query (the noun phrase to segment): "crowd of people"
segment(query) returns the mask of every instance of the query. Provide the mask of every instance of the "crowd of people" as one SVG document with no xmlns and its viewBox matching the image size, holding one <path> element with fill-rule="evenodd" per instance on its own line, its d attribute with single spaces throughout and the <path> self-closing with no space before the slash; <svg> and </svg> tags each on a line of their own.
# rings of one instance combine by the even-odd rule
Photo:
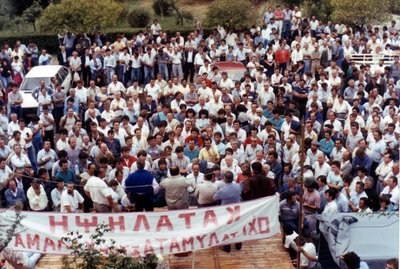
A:
<svg viewBox="0 0 400 269">
<path fill-rule="evenodd" d="M 167 36 L 157 19 L 145 31 L 129 36 L 121 34 L 113 41 L 97 33 L 90 37 L 71 33 L 59 35 L 60 49 L 57 55 L 58 63 L 70 69 L 72 87 L 64 90 L 55 77 L 50 82 L 42 81 L 32 94 L 39 104 L 37 116 L 27 119 L 21 106 L 24 97 L 17 87 L 25 75 L 33 66 L 50 64 L 56 60 L 43 49 L 41 54 L 32 40 L 27 46 L 18 41 L 14 44 L 3 43 L 0 55 L 1 100 L 3 104 L 0 114 L 0 191 L 3 208 L 19 205 L 31 211 L 88 212 L 152 211 L 156 207 L 166 207 L 170 210 L 240 202 L 281 193 L 280 218 L 284 230 L 289 234 L 298 231 L 301 205 L 305 216 L 304 226 L 311 238 L 318 234 L 316 214 L 333 214 L 339 212 L 390 212 L 399 210 L 399 149 L 400 131 L 399 108 L 400 98 L 399 25 L 393 20 L 391 27 L 375 28 L 370 26 L 353 28 L 342 23 L 322 22 L 315 17 L 303 18 L 298 7 L 278 7 L 265 11 L 262 25 L 256 26 L 243 33 L 236 33 L 233 28 L 219 27 L 206 35 L 199 26 L 187 36 Z M 241 62 L 247 70 L 239 81 L 230 80 L 228 72 L 219 70 L 215 62 Z M 316 259 L 315 247 L 302 248 L 302 268 L 314 268 Z M 351 58 L 356 54 L 366 54 L 376 61 L 376 65 L 358 64 Z M 300 191 L 299 178 L 304 174 L 305 192 Z M 304 204 L 298 203 L 302 192 Z"/>
</svg>

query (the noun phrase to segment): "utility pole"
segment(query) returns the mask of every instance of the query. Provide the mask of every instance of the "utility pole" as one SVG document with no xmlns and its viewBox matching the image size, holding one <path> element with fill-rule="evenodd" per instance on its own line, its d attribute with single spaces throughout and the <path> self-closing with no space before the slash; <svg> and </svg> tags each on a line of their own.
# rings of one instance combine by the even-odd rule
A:
<svg viewBox="0 0 400 269">
<path fill-rule="evenodd" d="M 304 219 L 303 212 L 303 207 L 304 179 L 304 169 L 305 153 L 306 155 L 304 143 L 305 135 L 305 128 L 304 130 L 305 124 L 305 118 L 304 115 L 301 121 L 300 138 L 300 150 L 299 154 L 300 158 L 300 179 L 299 177 L 300 183 L 300 195 L 299 199 L 300 207 L 299 217 L 298 230 L 298 236 L 301 236 L 302 232 L 303 220 Z M 297 255 L 297 268 L 300 268 L 300 254 L 301 254 L 298 250 Z M 300 240 L 297 241 L 297 245 L 298 249 L 300 247 L 299 242 Z"/>
</svg>

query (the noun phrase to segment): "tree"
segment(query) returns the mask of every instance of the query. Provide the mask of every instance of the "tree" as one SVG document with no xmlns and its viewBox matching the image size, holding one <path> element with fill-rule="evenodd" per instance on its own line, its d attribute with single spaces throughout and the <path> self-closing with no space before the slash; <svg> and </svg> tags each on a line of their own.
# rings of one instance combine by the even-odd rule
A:
<svg viewBox="0 0 400 269">
<path fill-rule="evenodd" d="M 162 18 L 165 16 L 170 16 L 173 11 L 170 5 L 170 1 L 168 0 L 155 0 L 152 5 L 153 10 L 156 15 L 160 15 L 161 19 Z"/>
<path fill-rule="evenodd" d="M 331 0 L 303 0 L 301 4 L 302 15 L 303 17 L 307 17 L 316 16 L 317 19 L 320 20 L 327 22 L 330 19 L 332 12 Z"/>
<path fill-rule="evenodd" d="M 221 25 L 225 27 L 232 27 L 238 30 L 248 29 L 255 24 L 257 17 L 255 8 L 249 0 L 238 1 L 226 0 L 216 0 L 210 6 L 206 16 L 206 20 L 205 24 L 209 27 L 216 27 L 217 25 Z"/>
<path fill-rule="evenodd" d="M 37 19 L 41 16 L 43 12 L 43 8 L 42 7 L 37 0 L 32 5 L 25 10 L 22 15 L 22 19 L 27 23 L 32 24 L 34 31 L 36 31 L 36 26 L 35 24 Z"/>
<path fill-rule="evenodd" d="M 126 250 L 122 248 L 118 248 L 114 245 L 117 243 L 113 240 L 107 240 L 103 238 L 105 234 L 111 231 L 108 225 L 104 224 L 99 224 L 96 228 L 94 233 L 90 235 L 89 242 L 82 242 L 83 236 L 78 232 L 69 232 L 66 237 L 62 238 L 63 243 L 72 250 L 72 258 L 65 256 L 62 259 L 63 269 L 72 269 L 70 268 L 84 269 L 155 269 L 162 260 L 162 257 L 159 257 L 153 254 L 150 254 L 145 257 L 141 257 L 137 258 L 126 255 Z M 107 245 L 108 256 L 104 255 L 99 249 L 105 245 Z"/>
<path fill-rule="evenodd" d="M 150 15 L 148 11 L 144 9 L 133 9 L 129 14 L 127 18 L 128 20 L 129 25 L 134 28 L 139 27 L 143 27 L 147 26 L 150 20 Z"/>
<path fill-rule="evenodd" d="M 115 26 L 119 18 L 123 11 L 122 5 L 112 0 L 104 0 L 100 1 L 94 0 L 62 0 L 59 4 L 51 3 L 45 10 L 42 16 L 37 23 L 39 29 L 44 32 L 58 32 L 67 30 L 73 32 L 80 33 L 104 30 L 106 28 Z"/>
<path fill-rule="evenodd" d="M 331 4 L 333 9 L 332 18 L 333 20 L 342 22 L 343 23 L 348 23 L 354 26 L 359 26 L 371 24 L 376 23 L 387 22 L 390 18 L 390 8 L 392 0 L 331 0 Z"/>
<path fill-rule="evenodd" d="M 171 8 L 175 11 L 176 15 L 176 24 L 179 25 L 183 26 L 185 19 L 188 23 L 193 21 L 193 15 L 188 11 L 181 11 L 178 6 L 176 0 L 170 0 L 170 4 Z"/>
</svg>

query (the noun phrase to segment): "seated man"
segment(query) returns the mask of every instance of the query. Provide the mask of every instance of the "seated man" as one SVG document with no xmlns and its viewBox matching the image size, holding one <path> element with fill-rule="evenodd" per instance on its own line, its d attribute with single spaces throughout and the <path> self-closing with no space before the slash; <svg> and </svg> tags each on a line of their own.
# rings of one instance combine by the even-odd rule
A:
<svg viewBox="0 0 400 269">
<path fill-rule="evenodd" d="M 5 196 L 8 208 L 9 207 L 15 206 L 18 203 L 22 203 L 24 206 L 26 203 L 26 197 L 22 188 L 17 188 L 17 184 L 15 180 L 10 180 L 8 183 L 8 188 L 5 192 Z"/>
</svg>

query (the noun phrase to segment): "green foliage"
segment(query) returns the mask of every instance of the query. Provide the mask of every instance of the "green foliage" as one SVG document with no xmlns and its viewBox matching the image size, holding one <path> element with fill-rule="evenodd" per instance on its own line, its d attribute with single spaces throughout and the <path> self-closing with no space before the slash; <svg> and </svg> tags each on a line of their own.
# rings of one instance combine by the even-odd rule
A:
<svg viewBox="0 0 400 269">
<path fill-rule="evenodd" d="M 296 5 L 300 5 L 302 1 L 300 0 L 285 0 L 284 2 L 288 4 L 293 6 Z"/>
<path fill-rule="evenodd" d="M 182 11 L 178 13 L 176 13 L 176 25 L 180 25 L 183 26 L 185 20 L 188 24 L 189 23 L 193 22 L 194 19 L 193 14 L 188 11 Z"/>
<path fill-rule="evenodd" d="M 134 28 L 139 27 L 139 28 L 147 26 L 150 21 L 150 15 L 148 11 L 144 9 L 135 9 L 129 13 L 128 17 L 127 17 L 129 25 Z"/>
<path fill-rule="evenodd" d="M 333 9 L 332 18 L 335 21 L 340 21 L 344 23 L 348 23 L 352 25 L 365 25 L 386 22 L 390 19 L 390 8 L 392 0 L 378 0 L 380 1 L 372 0 L 331 0 L 331 4 Z"/>
<path fill-rule="evenodd" d="M 333 11 L 332 8 L 331 4 L 331 0 L 306 0 L 301 3 L 302 16 L 307 17 L 315 16 L 319 20 L 325 21 L 326 22 L 331 19 L 330 17 Z"/>
<path fill-rule="evenodd" d="M 21 231 L 17 231 L 19 227 L 20 228 L 23 217 L 21 214 L 21 210 L 22 206 L 16 206 L 14 211 L 12 211 L 16 214 L 12 217 L 9 216 L 11 215 L 0 216 L 2 221 L 0 223 L 0 252 L 2 252 L 8 245 L 11 241 L 14 236 Z M 1 211 L 0 213 L 5 213 L 5 211 Z"/>
<path fill-rule="evenodd" d="M 209 8 L 208 12 L 207 12 L 205 25 L 209 27 L 216 27 L 217 25 L 221 25 L 227 27 L 232 27 L 237 30 L 241 30 L 248 29 L 256 22 L 257 17 L 255 8 L 249 0 L 238 1 L 226 0 L 215 0 Z"/>
<path fill-rule="evenodd" d="M 14 12 L 14 9 L 11 0 L 0 0 L 0 30 L 3 30 L 8 28 L 12 26 L 10 13 L 11 14 L 15 13 Z"/>
<path fill-rule="evenodd" d="M 170 16 L 171 15 L 173 11 L 171 7 L 170 1 L 168 0 L 157 0 L 153 1 L 152 7 L 154 11 L 155 14 L 160 15 L 161 15 L 161 11 L 162 9 L 163 13 L 162 15 L 166 16 Z"/>
<path fill-rule="evenodd" d="M 112 26 L 116 25 L 118 19 L 122 13 L 123 9 L 121 5 L 113 0 L 104 0 L 100 1 L 94 0 L 63 0 L 58 4 L 51 3 L 45 10 L 43 15 L 38 22 L 39 29 L 43 32 L 53 33 L 63 31 L 69 31 L 78 33 L 100 31 Z"/>
<path fill-rule="evenodd" d="M 400 1 L 393 1 L 391 2 L 391 6 L 390 8 L 391 12 L 395 14 L 400 15 Z"/>
<path fill-rule="evenodd" d="M 181 11 L 179 7 L 176 0 L 169 0 L 170 2 L 169 1 L 172 10 L 175 11 L 176 16 L 175 17 L 176 26 L 177 25 L 183 26 L 185 20 L 188 23 L 194 22 L 193 21 L 194 18 L 191 12 L 185 10 Z"/>
<path fill-rule="evenodd" d="M 63 243 L 72 249 L 72 258 L 65 256 L 62 259 L 62 269 L 70 269 L 74 268 L 81 269 L 142 269 L 155 269 L 158 264 L 158 259 L 156 255 L 152 254 L 142 257 L 137 258 L 126 255 L 126 250 L 115 246 L 116 242 L 113 240 L 105 240 L 104 235 L 111 231 L 108 225 L 103 224 L 99 224 L 96 228 L 94 233 L 90 237 L 89 243 L 82 241 L 83 236 L 78 232 L 71 232 L 67 234 L 67 236 L 62 238 Z M 108 245 L 107 249 L 109 253 L 107 257 L 98 249 L 105 244 Z"/>
<path fill-rule="evenodd" d="M 36 26 L 35 24 L 37 19 L 41 16 L 43 12 L 43 8 L 42 7 L 38 1 L 35 1 L 32 5 L 23 12 L 22 16 L 22 20 L 26 22 L 27 23 L 32 24 L 35 32 L 36 30 Z"/>
</svg>

